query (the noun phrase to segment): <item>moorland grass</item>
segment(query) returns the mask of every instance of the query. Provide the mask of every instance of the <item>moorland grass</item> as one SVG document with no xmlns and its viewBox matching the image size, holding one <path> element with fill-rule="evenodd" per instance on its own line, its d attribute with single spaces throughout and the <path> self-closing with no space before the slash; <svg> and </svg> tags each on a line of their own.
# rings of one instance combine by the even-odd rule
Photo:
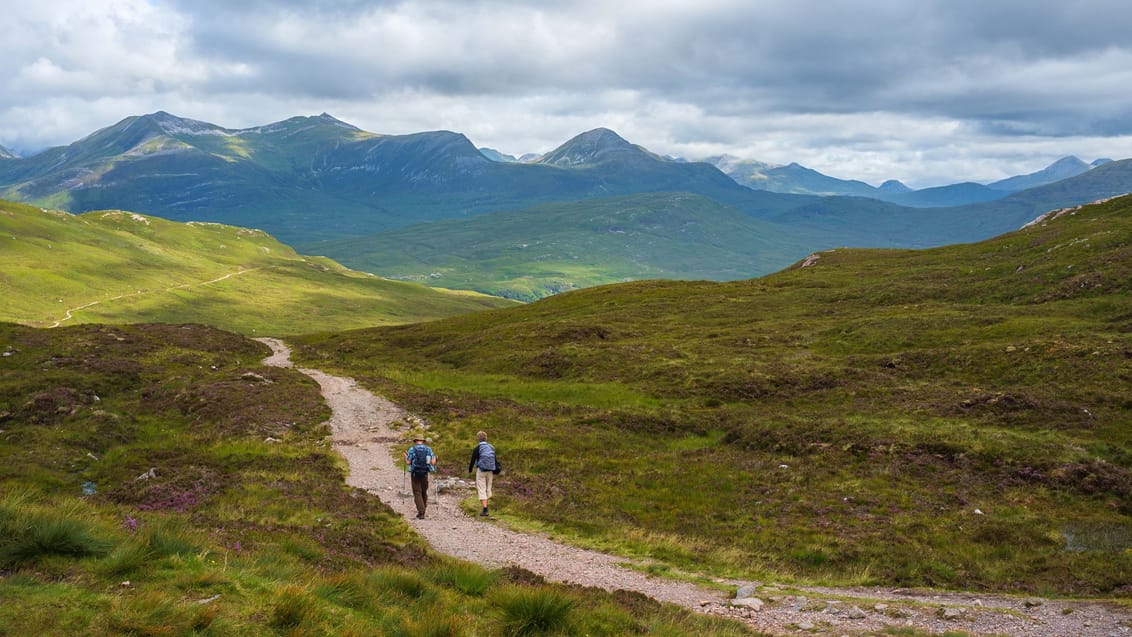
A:
<svg viewBox="0 0 1132 637">
<path fill-rule="evenodd" d="M 331 450 L 324 421 L 329 415 L 316 384 L 298 371 L 264 367 L 258 362 L 271 352 L 262 344 L 202 325 L 86 325 L 47 330 L 0 323 L 0 404 L 0 632 L 5 635 L 374 635 L 478 635 L 500 633 L 506 595 L 524 591 L 576 601 L 556 619 L 576 634 L 621 634 L 620 625 L 655 634 L 751 635 L 734 622 L 717 622 L 659 606 L 624 603 L 606 592 L 544 585 L 531 573 L 489 570 L 433 555 L 402 518 L 371 495 L 345 486 L 344 462 Z"/>
<path fill-rule="evenodd" d="M 478 429 L 488 430 L 508 471 L 497 483 L 494 511 L 517 520 L 524 518 L 573 541 L 668 564 L 680 570 L 761 579 L 912 585 L 1121 597 L 1132 594 L 1132 544 L 1094 541 L 1083 547 L 1070 542 L 1077 529 L 1120 529 L 1107 537 L 1130 537 L 1132 490 L 1132 355 L 1132 200 L 1125 196 L 986 242 L 921 251 L 843 250 L 823 252 L 811 267 L 797 267 L 759 279 L 726 283 L 651 281 L 601 287 L 559 295 L 527 306 L 416 325 L 313 335 L 295 339 L 297 360 L 360 380 L 430 420 L 440 458 L 463 458 Z M 460 474 L 459 461 L 441 469 Z"/>
</svg>

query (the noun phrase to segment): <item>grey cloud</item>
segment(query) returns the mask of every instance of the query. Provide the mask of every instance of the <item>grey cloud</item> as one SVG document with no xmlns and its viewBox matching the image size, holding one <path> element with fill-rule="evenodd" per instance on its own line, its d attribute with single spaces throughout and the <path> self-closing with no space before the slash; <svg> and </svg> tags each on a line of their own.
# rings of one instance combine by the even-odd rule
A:
<svg viewBox="0 0 1132 637">
<path fill-rule="evenodd" d="M 870 176 L 930 158 L 938 167 L 917 169 L 924 180 L 948 171 L 945 149 L 960 144 L 1035 144 L 1037 140 L 1101 145 L 1103 136 L 1132 136 L 1132 16 L 1124 0 L 916 0 L 706 0 L 444 1 L 174 0 L 153 4 L 137 0 L 117 0 L 115 10 L 131 7 L 149 18 L 100 23 L 109 46 L 93 48 L 75 28 L 60 36 L 57 16 L 73 9 L 59 0 L 42 0 L 57 13 L 16 33 L 0 24 L 0 80 L 25 89 L 0 95 L 0 119 L 22 119 L 28 132 L 44 122 L 28 119 L 30 99 L 54 100 L 61 118 L 88 122 L 78 111 L 107 113 L 113 104 L 136 105 L 143 112 L 164 109 L 233 126 L 261 124 L 267 113 L 283 116 L 327 110 L 380 133 L 447 128 L 467 132 L 476 142 L 512 152 L 542 151 L 587 128 L 609 125 L 636 142 L 670 154 L 746 153 L 754 159 L 812 161 L 844 171 L 837 176 Z M 12 79 L 42 55 L 73 76 L 44 74 L 19 86 Z M 957 158 L 949 165 L 965 171 L 1036 154 L 996 150 L 992 160 Z M 4 122 L 0 134 L 11 138 L 12 123 Z M 86 43 L 68 50 L 67 37 Z M 90 132 L 80 128 L 61 143 Z M 1059 152 L 1043 144 L 1040 154 Z"/>
</svg>

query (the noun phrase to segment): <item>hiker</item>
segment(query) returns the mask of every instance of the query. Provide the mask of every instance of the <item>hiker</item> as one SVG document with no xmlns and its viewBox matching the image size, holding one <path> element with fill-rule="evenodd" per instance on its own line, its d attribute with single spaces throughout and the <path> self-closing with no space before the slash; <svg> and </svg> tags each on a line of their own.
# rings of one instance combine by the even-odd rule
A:
<svg viewBox="0 0 1132 637">
<path fill-rule="evenodd" d="M 483 507 L 480 516 L 489 516 L 488 504 L 492 494 L 493 477 L 501 468 L 497 461 L 495 449 L 487 440 L 487 434 L 483 431 L 478 431 L 477 436 L 478 442 L 472 453 L 468 469 L 470 474 L 475 466 L 475 481 L 477 489 L 477 494 Z"/>
<path fill-rule="evenodd" d="M 424 519 L 428 498 L 428 474 L 436 470 L 436 457 L 433 451 L 426 443 L 426 439 L 421 435 L 413 438 L 414 444 L 405 454 L 406 466 L 411 475 L 412 490 L 417 511 L 417 519 Z"/>
</svg>

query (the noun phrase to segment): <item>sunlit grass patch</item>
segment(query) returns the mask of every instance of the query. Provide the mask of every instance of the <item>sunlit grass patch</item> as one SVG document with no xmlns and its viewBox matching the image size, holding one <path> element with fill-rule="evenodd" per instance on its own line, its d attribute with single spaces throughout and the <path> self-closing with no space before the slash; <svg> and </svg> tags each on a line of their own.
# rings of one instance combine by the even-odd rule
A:
<svg viewBox="0 0 1132 637">
<path fill-rule="evenodd" d="M 117 598 L 113 601 L 106 620 L 108 627 L 113 631 L 122 634 L 158 637 L 166 635 L 190 635 L 208 629 L 216 619 L 219 612 L 218 606 L 191 602 L 176 598 L 163 591 L 152 590 Z"/>
<path fill-rule="evenodd" d="M 429 580 L 438 584 L 452 587 L 465 594 L 476 596 L 482 595 L 499 580 L 499 574 L 495 571 L 488 570 L 478 565 L 468 563 L 451 561 L 434 564 L 423 570 L 422 575 Z"/>
<path fill-rule="evenodd" d="M 427 390 L 465 391 L 483 396 L 504 398 L 518 402 L 552 402 L 600 407 L 654 407 L 662 405 L 663 401 L 634 390 L 630 387 L 619 383 L 576 382 L 568 383 L 535 380 L 516 376 L 471 374 L 441 371 L 409 371 L 392 369 L 387 372 L 390 379 Z"/>
</svg>

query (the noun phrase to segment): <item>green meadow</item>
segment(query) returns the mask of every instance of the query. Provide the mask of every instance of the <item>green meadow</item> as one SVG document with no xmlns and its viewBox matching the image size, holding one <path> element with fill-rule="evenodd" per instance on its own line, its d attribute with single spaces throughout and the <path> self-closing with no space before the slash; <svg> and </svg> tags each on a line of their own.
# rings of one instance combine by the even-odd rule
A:
<svg viewBox="0 0 1132 637">
<path fill-rule="evenodd" d="M 1132 597 L 1132 243 L 1132 197 L 1096 204 L 988 241 L 927 250 L 835 250 L 763 278 L 728 283 L 644 281 L 569 292 L 517 308 L 471 314 L 424 324 L 316 334 L 291 339 L 301 363 L 351 376 L 429 419 L 445 471 L 457 473 L 477 430 L 488 430 L 508 471 L 500 481 L 496 510 L 510 524 L 543 530 L 570 541 L 647 559 L 670 571 L 784 581 L 934 587 L 1056 595 Z"/>
<path fill-rule="evenodd" d="M 327 258 L 303 256 L 261 231 L 216 224 L 178 223 L 130 212 L 100 211 L 76 215 L 0 201 L 0 320 L 42 327 L 81 323 L 198 322 L 245 334 L 292 334 L 324 329 L 342 329 L 423 321 L 514 303 L 475 293 L 438 290 L 415 284 L 391 281 L 345 268 Z"/>
</svg>

